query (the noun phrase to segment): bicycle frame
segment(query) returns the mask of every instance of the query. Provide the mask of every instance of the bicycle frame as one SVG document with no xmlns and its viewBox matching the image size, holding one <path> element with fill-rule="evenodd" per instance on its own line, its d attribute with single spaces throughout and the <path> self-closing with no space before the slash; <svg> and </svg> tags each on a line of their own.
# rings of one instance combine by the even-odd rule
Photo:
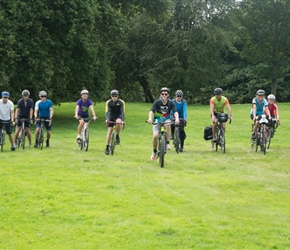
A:
<svg viewBox="0 0 290 250">
<path fill-rule="evenodd" d="M 40 119 L 36 119 L 36 121 L 40 121 L 40 123 L 41 121 L 39 131 L 38 142 L 38 146 L 42 151 L 43 147 L 44 137 L 43 126 L 44 122 L 51 122 L 51 120 L 47 119 L 43 119 L 44 118 Z"/>
<path fill-rule="evenodd" d="M 180 137 L 180 126 L 183 126 L 181 125 L 182 123 L 185 127 L 184 121 L 186 121 L 182 118 L 179 118 L 180 122 L 178 125 L 175 124 L 173 119 L 173 123 L 175 127 L 174 134 L 174 139 L 173 143 L 177 154 L 178 153 L 180 152 L 180 146 L 181 148 L 180 142 L 181 144 Z"/>
<path fill-rule="evenodd" d="M 261 151 L 265 154 L 266 154 L 266 150 L 267 136 L 266 134 L 268 130 L 267 126 L 268 122 L 267 116 L 265 115 L 259 115 L 258 118 L 259 126 L 256 133 L 256 138 L 257 139 L 253 140 L 251 138 L 252 150 L 258 151 L 258 147 L 260 146 Z"/>
<path fill-rule="evenodd" d="M 0 130 L 0 143 L 1 151 L 2 153 L 5 142 L 5 135 L 6 133 L 4 129 L 4 124 L 8 124 L 12 122 L 8 122 L 2 121 L 1 124 L 2 122 Z"/>
<path fill-rule="evenodd" d="M 118 122 L 108 121 L 106 122 L 106 126 L 108 129 L 108 125 L 109 123 L 114 124 L 112 128 L 112 132 L 110 142 L 109 150 L 111 155 L 113 155 L 117 144 L 116 143 L 116 125 L 118 124 L 122 125 L 122 130 L 124 130 L 125 126 L 125 122 L 117 123 Z"/>
<path fill-rule="evenodd" d="M 219 146 L 221 148 L 221 152 L 225 154 L 226 146 L 225 130 L 224 127 L 222 125 L 222 123 L 226 123 L 228 121 L 222 122 L 218 121 L 216 132 L 216 142 L 212 141 L 212 151 L 217 151 Z M 231 124 L 231 120 L 232 122 L 231 118 L 229 123 Z"/>
<path fill-rule="evenodd" d="M 25 121 L 30 121 L 31 119 L 24 118 L 20 118 L 19 120 L 21 123 L 21 131 L 19 133 L 18 137 L 16 141 L 16 145 L 19 149 L 20 146 L 20 144 L 23 149 L 25 148 L 25 138 L 26 134 L 25 125 Z"/>
<path fill-rule="evenodd" d="M 82 128 L 81 134 L 81 138 L 78 143 L 79 149 L 82 150 L 88 151 L 89 141 L 89 135 L 88 124 L 94 119 L 92 118 L 80 118 L 77 120 L 84 120 L 84 124 Z"/>
</svg>

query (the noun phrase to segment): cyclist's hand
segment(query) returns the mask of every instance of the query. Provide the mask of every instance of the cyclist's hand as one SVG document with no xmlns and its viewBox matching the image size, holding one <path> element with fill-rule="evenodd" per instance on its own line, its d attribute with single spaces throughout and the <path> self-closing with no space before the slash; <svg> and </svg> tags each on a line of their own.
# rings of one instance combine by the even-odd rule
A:
<svg viewBox="0 0 290 250">
<path fill-rule="evenodd" d="M 93 120 L 95 121 L 99 118 L 96 116 L 97 115 L 93 116 Z"/>
<path fill-rule="evenodd" d="M 152 121 L 153 120 L 149 119 L 146 121 L 150 124 L 152 124 Z"/>
<path fill-rule="evenodd" d="M 48 126 L 51 126 L 52 122 L 52 119 L 49 119 L 49 123 Z"/>
<path fill-rule="evenodd" d="M 212 121 L 215 122 L 216 117 L 213 115 L 212 117 Z"/>
<path fill-rule="evenodd" d="M 178 117 L 176 120 L 175 118 L 175 124 L 178 125 L 180 121 L 179 121 Z"/>
<path fill-rule="evenodd" d="M 121 124 L 122 122 L 122 121 L 119 117 L 117 120 L 116 118 L 116 123 L 117 123 Z"/>
<path fill-rule="evenodd" d="M 33 125 L 34 124 L 34 120 L 32 119 L 30 119 L 30 124 Z"/>
<path fill-rule="evenodd" d="M 80 118 L 76 115 L 75 114 L 74 118 L 78 119 Z"/>
<path fill-rule="evenodd" d="M 11 125 L 14 126 L 15 126 L 15 122 L 11 122 Z"/>
</svg>

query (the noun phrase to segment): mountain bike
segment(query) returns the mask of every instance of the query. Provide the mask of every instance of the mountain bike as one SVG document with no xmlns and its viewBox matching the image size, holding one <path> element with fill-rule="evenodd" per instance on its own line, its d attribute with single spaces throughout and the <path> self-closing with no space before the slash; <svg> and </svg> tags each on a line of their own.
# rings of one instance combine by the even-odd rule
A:
<svg viewBox="0 0 290 250">
<path fill-rule="evenodd" d="M 79 139 L 78 141 L 78 145 L 80 150 L 88 151 L 89 143 L 89 135 L 88 124 L 94 119 L 92 118 L 79 118 L 78 120 L 84 119 L 82 120 L 84 120 L 84 124 L 82 128 L 81 135 L 80 141 Z"/>
<path fill-rule="evenodd" d="M 157 158 L 159 158 L 159 163 L 161 168 L 165 167 L 164 166 L 164 160 L 167 149 L 166 151 L 166 140 L 167 142 L 166 135 L 166 130 L 165 125 L 170 125 L 172 124 L 171 120 L 170 122 L 153 122 L 152 125 L 160 125 L 159 128 L 158 144 L 157 149 Z"/>
<path fill-rule="evenodd" d="M 268 120 L 266 115 L 259 115 L 257 118 L 260 125 L 257 130 L 255 135 L 255 139 L 252 139 L 252 136 L 251 139 L 252 152 L 253 151 L 255 150 L 257 152 L 259 147 L 264 154 L 266 154 L 267 144 L 267 137 L 268 130 L 267 128 Z M 252 129 L 254 126 L 254 124 L 252 124 Z"/>
<path fill-rule="evenodd" d="M 272 119 L 267 125 L 267 128 L 269 133 L 267 141 L 267 149 L 271 148 L 270 147 L 272 137 L 273 138 L 277 128 L 280 124 L 276 119 Z"/>
<path fill-rule="evenodd" d="M 1 151 L 2 153 L 3 149 L 6 139 L 5 140 L 5 135 L 6 133 L 4 128 L 4 124 L 8 124 L 12 122 L 8 121 L 10 122 L 1 121 L 0 136 L 0 145 Z"/>
<path fill-rule="evenodd" d="M 49 119 L 37 118 L 36 121 L 40 121 L 41 123 L 39 131 L 39 133 L 37 147 L 38 147 L 42 150 L 43 149 L 44 135 L 44 123 L 47 122 L 51 122 L 51 120 Z"/>
<path fill-rule="evenodd" d="M 179 124 L 175 124 L 174 121 L 173 119 L 173 121 L 174 127 L 175 125 L 174 136 L 173 144 L 174 146 L 177 154 L 178 153 L 180 152 L 181 143 L 180 136 L 180 127 L 186 125 L 184 124 L 185 122 L 183 118 L 179 118 L 180 122 Z"/>
<path fill-rule="evenodd" d="M 225 153 L 226 149 L 226 144 L 225 131 L 222 125 L 222 123 L 227 122 L 228 118 L 228 114 L 222 113 L 221 113 L 217 115 L 218 123 L 216 133 L 216 141 L 212 141 L 212 151 L 217 151 L 219 146 L 221 148 L 221 152 L 224 153 Z M 231 120 L 230 118 L 230 122 L 231 124 Z"/>
<path fill-rule="evenodd" d="M 117 136 L 116 129 L 116 124 L 121 124 L 122 126 L 122 130 L 124 130 L 125 124 L 125 122 L 118 123 L 116 122 L 111 121 L 107 121 L 106 126 L 107 128 L 109 123 L 113 123 L 114 124 L 113 126 L 113 130 L 111 136 L 109 148 L 109 154 L 113 155 L 117 144 L 116 143 L 116 134 Z"/>
<path fill-rule="evenodd" d="M 20 148 L 19 147 L 21 146 L 24 150 L 25 146 L 25 138 L 26 134 L 25 125 L 25 121 L 29 121 L 29 123 L 31 119 L 24 118 L 20 118 L 19 120 L 21 123 L 21 130 L 16 141 L 16 147 Z"/>
</svg>

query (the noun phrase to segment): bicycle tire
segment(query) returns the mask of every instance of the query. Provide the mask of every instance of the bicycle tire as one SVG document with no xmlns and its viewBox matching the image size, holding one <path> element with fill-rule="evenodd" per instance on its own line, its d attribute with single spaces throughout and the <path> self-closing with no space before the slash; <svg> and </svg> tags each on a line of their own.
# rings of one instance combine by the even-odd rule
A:
<svg viewBox="0 0 290 250">
<path fill-rule="evenodd" d="M 115 131 L 113 131 L 111 137 L 110 153 L 112 155 L 114 155 L 115 144 L 116 140 L 116 135 Z"/>
<path fill-rule="evenodd" d="M 26 132 L 25 134 L 25 130 L 26 129 L 22 130 L 21 139 L 21 143 L 22 149 L 25 149 L 25 138 Z"/>
<path fill-rule="evenodd" d="M 225 153 L 226 147 L 225 134 L 222 128 L 220 136 L 220 145 L 222 153 Z"/>
<path fill-rule="evenodd" d="M 84 149 L 87 153 L 88 150 L 89 144 L 89 134 L 88 129 L 85 129 L 84 134 Z"/>
<path fill-rule="evenodd" d="M 22 136 L 21 132 L 20 132 L 16 141 L 16 147 L 19 148 L 21 144 L 21 134 Z"/>
<path fill-rule="evenodd" d="M 175 130 L 174 142 L 174 146 L 177 154 L 178 152 L 179 154 L 180 143 L 179 130 L 177 127 Z"/>
<path fill-rule="evenodd" d="M 44 138 L 43 130 L 44 129 L 40 128 L 39 135 L 39 147 L 42 151 L 43 148 L 43 144 Z"/>
<path fill-rule="evenodd" d="M 1 151 L 2 152 L 3 151 L 4 143 L 5 134 L 4 133 L 2 129 L 0 136 Z"/>
<path fill-rule="evenodd" d="M 163 168 L 164 166 L 164 160 L 166 149 L 166 143 L 165 134 L 162 134 L 160 138 L 160 148 L 159 159 L 160 167 Z"/>
<path fill-rule="evenodd" d="M 266 152 L 266 145 L 267 141 L 266 136 L 266 132 L 263 128 L 262 132 L 261 147 L 262 151 L 264 154 L 265 156 Z"/>
</svg>

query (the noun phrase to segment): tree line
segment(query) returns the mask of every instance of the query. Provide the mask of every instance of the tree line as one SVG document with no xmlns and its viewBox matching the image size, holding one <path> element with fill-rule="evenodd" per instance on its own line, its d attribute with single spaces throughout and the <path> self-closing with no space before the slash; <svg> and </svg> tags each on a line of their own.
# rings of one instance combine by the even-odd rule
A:
<svg viewBox="0 0 290 250">
<path fill-rule="evenodd" d="M 0 0 L 0 91 L 8 90 L 13 98 L 18 99 L 23 89 L 29 89 L 33 98 L 37 98 L 38 90 L 46 90 L 54 102 L 73 101 L 79 97 L 81 89 L 89 89 L 92 99 L 101 101 L 109 98 L 109 91 L 114 88 L 118 89 L 122 98 L 128 101 L 153 102 L 158 95 L 161 87 L 166 86 L 173 90 L 182 89 L 188 101 L 194 103 L 207 103 L 215 87 L 221 87 L 232 103 L 241 103 L 250 102 L 258 89 L 263 88 L 267 94 L 273 93 L 280 102 L 290 100 L 290 71 L 289 62 L 290 40 L 290 2 L 286 0 L 122 0 L 57 0 L 53 1 L 37 0 L 33 1 L 23 0 Z"/>
</svg>

